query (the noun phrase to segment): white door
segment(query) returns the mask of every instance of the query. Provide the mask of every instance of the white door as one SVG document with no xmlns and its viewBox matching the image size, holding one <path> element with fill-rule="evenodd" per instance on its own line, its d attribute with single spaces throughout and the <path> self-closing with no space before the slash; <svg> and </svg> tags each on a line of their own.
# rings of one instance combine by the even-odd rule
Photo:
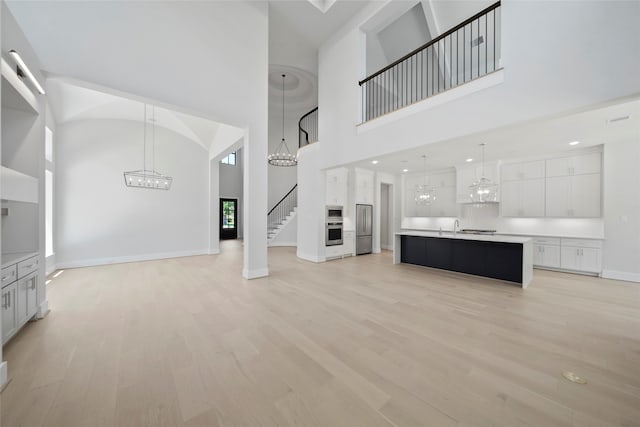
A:
<svg viewBox="0 0 640 427">
<path fill-rule="evenodd" d="M 542 245 L 542 264 L 539 264 L 547 267 L 558 268 L 560 267 L 560 247 L 553 245 Z"/>
<path fill-rule="evenodd" d="M 581 270 L 588 272 L 600 273 L 601 269 L 600 250 L 595 248 L 580 248 L 580 258 Z"/>
<path fill-rule="evenodd" d="M 21 325 L 28 320 L 28 289 L 30 285 L 29 276 L 17 280 L 17 288 L 16 303 L 17 325 Z"/>
<path fill-rule="evenodd" d="M 15 332 L 16 328 L 16 283 L 15 283 L 2 289 L 2 296 L 0 301 L 2 312 L 2 331 L 3 343 Z"/>
<path fill-rule="evenodd" d="M 580 270 L 579 248 L 573 247 L 561 247 L 561 268 L 575 270 Z"/>
<path fill-rule="evenodd" d="M 571 162 L 569 157 L 560 158 L 550 159 L 546 161 L 546 177 L 555 177 L 566 176 L 570 175 L 570 168 Z"/>
<path fill-rule="evenodd" d="M 601 153 L 590 153 L 586 154 L 577 156 L 571 158 L 571 169 L 572 175 L 589 174 L 601 173 Z"/>
</svg>

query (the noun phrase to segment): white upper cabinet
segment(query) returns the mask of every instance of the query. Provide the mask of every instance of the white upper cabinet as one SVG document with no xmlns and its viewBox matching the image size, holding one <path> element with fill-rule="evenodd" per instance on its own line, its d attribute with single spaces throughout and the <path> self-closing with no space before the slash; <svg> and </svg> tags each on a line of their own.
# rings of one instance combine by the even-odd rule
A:
<svg viewBox="0 0 640 427">
<path fill-rule="evenodd" d="M 374 172 L 369 170 L 355 168 L 355 183 L 356 185 L 355 204 L 374 204 L 374 187 L 375 185 Z"/>
<path fill-rule="evenodd" d="M 545 216 L 545 181 L 543 177 L 538 179 L 511 181 L 503 181 L 501 191 L 501 215 L 507 217 L 541 217 Z"/>
<path fill-rule="evenodd" d="M 553 217 L 582 217 L 584 218 L 601 216 L 601 174 L 588 174 L 584 175 L 553 177 L 547 178 L 546 183 L 546 216 Z"/>
<path fill-rule="evenodd" d="M 597 152 L 592 153 L 588 153 L 575 156 L 550 159 L 546 161 L 546 176 L 551 177 L 566 176 L 588 174 L 599 174 L 601 171 L 601 153 Z"/>
<path fill-rule="evenodd" d="M 501 175 L 502 181 L 512 181 L 534 179 L 545 178 L 545 161 L 543 160 L 529 162 L 506 164 L 501 167 Z"/>
<path fill-rule="evenodd" d="M 332 205 L 345 206 L 347 203 L 347 184 L 348 170 L 345 168 L 337 168 L 326 171 L 326 197 L 325 199 L 326 205 Z"/>
</svg>

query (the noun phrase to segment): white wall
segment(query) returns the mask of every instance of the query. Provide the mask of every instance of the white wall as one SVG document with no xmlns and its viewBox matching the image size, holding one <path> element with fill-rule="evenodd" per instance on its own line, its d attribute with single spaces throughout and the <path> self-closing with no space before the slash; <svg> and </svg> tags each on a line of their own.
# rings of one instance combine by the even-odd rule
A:
<svg viewBox="0 0 640 427">
<path fill-rule="evenodd" d="M 58 242 L 57 262 L 59 267 L 77 266 L 195 254 L 206 253 L 208 240 L 208 154 L 202 147 L 173 132 L 160 128 L 156 128 L 156 170 L 173 177 L 172 188 L 167 191 L 125 187 L 123 172 L 142 169 L 143 129 L 140 122 L 113 120 L 92 120 L 65 123 L 59 126 L 55 151 L 57 166 L 56 190 L 57 194 L 56 221 Z"/>
<path fill-rule="evenodd" d="M 320 156 L 318 154 L 321 148 L 321 143 L 307 145 L 300 150 L 298 156 L 298 191 L 297 236 L 298 241 L 297 250 L 297 256 L 303 259 L 316 262 L 325 261 L 325 241 L 324 237 L 325 227 L 325 189 L 326 185 L 324 172 L 319 169 Z"/>
<path fill-rule="evenodd" d="M 320 128 L 324 149 L 332 153 L 321 166 L 329 168 L 372 157 L 526 121 L 554 116 L 640 92 L 640 81 L 634 77 L 640 73 L 637 53 L 640 49 L 640 2 L 566 2 L 513 1 L 502 3 L 502 64 L 505 70 L 504 82 L 467 96 L 409 115 L 400 111 L 386 116 L 387 125 L 355 127 L 359 123 L 361 95 L 357 81 L 365 77 L 362 36 L 357 24 L 345 30 L 320 48 L 319 87 Z M 367 22 L 370 16 L 362 16 L 360 23 Z M 540 31 L 540 22 L 545 22 L 545 31 Z"/>
<path fill-rule="evenodd" d="M 53 74 L 67 76 L 133 95 L 166 107 L 239 127 L 245 131 L 244 205 L 244 276 L 251 278 L 268 274 L 267 246 L 267 166 L 265 161 L 268 147 L 268 4 L 264 2 L 225 1 L 221 2 L 97 2 L 88 7 L 84 2 L 12 2 L 11 8 L 32 44 L 45 69 Z M 140 37 L 142 33 L 154 37 Z"/>
<path fill-rule="evenodd" d="M 268 208 L 271 209 L 285 196 L 297 182 L 297 167 L 279 167 L 268 165 Z M 285 112 L 285 137 L 287 145 L 291 153 L 295 154 L 298 149 L 299 140 L 298 135 L 298 122 L 301 116 L 311 110 L 311 107 L 303 110 L 289 110 Z M 273 153 L 281 142 L 282 136 L 282 116 L 281 103 L 279 107 L 271 104 L 269 114 L 269 153 Z"/>
<path fill-rule="evenodd" d="M 636 139 L 608 144 L 604 146 L 604 229 L 606 239 L 604 243 L 603 266 L 603 277 L 640 282 L 640 197 L 638 190 L 640 183 L 640 134 Z"/>
<path fill-rule="evenodd" d="M 238 211 L 237 235 L 239 239 L 243 239 L 243 154 L 241 148 L 236 151 L 236 165 L 231 165 L 219 163 L 219 196 L 217 201 L 213 201 L 219 211 L 219 199 L 222 198 L 238 199 Z M 219 221 L 212 225 L 219 228 Z"/>
</svg>

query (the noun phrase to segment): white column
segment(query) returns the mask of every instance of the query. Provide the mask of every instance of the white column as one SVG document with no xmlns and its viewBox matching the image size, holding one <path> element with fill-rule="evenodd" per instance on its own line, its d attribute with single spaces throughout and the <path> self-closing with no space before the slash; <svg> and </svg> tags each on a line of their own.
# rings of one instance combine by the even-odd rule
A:
<svg viewBox="0 0 640 427">
<path fill-rule="evenodd" d="M 267 160 L 268 134 L 267 113 L 264 117 L 245 130 L 243 165 L 243 196 L 244 202 L 243 206 L 244 230 L 244 254 L 243 277 L 249 279 L 268 276 L 267 234 L 268 166 Z"/>
</svg>

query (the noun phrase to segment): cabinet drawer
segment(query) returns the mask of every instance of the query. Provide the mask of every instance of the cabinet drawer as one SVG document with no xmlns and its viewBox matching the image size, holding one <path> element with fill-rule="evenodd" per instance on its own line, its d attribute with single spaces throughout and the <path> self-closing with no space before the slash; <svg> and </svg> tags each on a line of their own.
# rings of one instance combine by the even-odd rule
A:
<svg viewBox="0 0 640 427">
<path fill-rule="evenodd" d="M 534 244 L 539 245 L 558 245 L 558 247 L 561 243 L 561 239 L 559 238 L 534 238 Z"/>
<path fill-rule="evenodd" d="M 22 261 L 17 264 L 17 269 L 18 277 L 21 278 L 32 272 L 37 270 L 39 265 L 39 260 L 38 256 L 36 256 L 23 261 Z"/>
<path fill-rule="evenodd" d="M 16 265 L 12 265 L 1 270 L 1 286 L 3 287 L 12 283 L 17 280 L 17 267 Z"/>
<path fill-rule="evenodd" d="M 602 240 L 578 239 L 572 239 L 562 238 L 561 241 L 562 246 L 567 246 L 585 248 L 593 248 L 602 249 Z"/>
</svg>

